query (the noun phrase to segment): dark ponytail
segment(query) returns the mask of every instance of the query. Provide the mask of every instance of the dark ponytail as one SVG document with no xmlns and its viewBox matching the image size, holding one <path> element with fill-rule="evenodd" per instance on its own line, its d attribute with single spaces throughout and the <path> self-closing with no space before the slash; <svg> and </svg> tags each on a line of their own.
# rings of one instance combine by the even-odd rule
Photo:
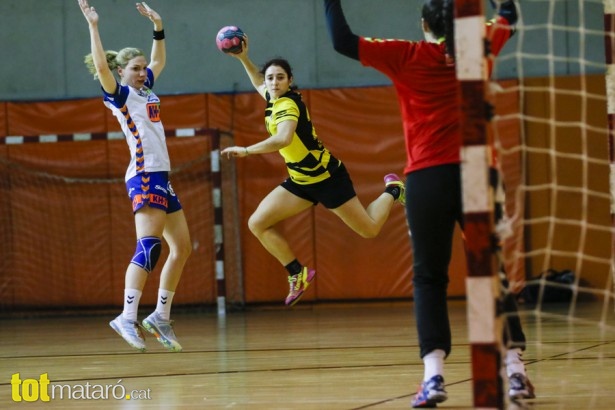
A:
<svg viewBox="0 0 615 410">
<path fill-rule="evenodd" d="M 422 17 L 429 27 L 433 34 L 437 38 L 444 38 L 448 55 L 454 58 L 455 54 L 454 23 L 454 0 L 426 0 L 422 10 Z"/>
</svg>

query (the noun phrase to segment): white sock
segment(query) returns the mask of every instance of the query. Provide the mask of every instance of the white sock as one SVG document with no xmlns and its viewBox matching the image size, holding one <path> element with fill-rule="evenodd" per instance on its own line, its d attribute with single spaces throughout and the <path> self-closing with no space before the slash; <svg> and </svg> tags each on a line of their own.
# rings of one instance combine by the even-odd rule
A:
<svg viewBox="0 0 615 410">
<path fill-rule="evenodd" d="M 139 289 L 130 289 L 128 288 L 124 290 L 124 298 L 123 317 L 128 320 L 137 321 L 137 314 L 140 300 L 142 293 Z"/>
<path fill-rule="evenodd" d="M 508 377 L 515 373 L 526 375 L 525 367 L 522 358 L 523 351 L 519 348 L 514 348 L 506 351 L 505 361 L 507 374 Z"/>
<path fill-rule="evenodd" d="M 437 349 L 432 351 L 423 357 L 424 367 L 424 381 L 428 381 L 434 376 L 439 375 L 443 376 L 443 369 L 444 365 L 445 351 L 440 349 Z"/>
<path fill-rule="evenodd" d="M 170 316 L 170 312 L 173 298 L 175 292 L 170 291 L 165 289 L 159 288 L 158 293 L 158 299 L 156 308 L 156 312 L 165 320 L 169 320 Z"/>
</svg>

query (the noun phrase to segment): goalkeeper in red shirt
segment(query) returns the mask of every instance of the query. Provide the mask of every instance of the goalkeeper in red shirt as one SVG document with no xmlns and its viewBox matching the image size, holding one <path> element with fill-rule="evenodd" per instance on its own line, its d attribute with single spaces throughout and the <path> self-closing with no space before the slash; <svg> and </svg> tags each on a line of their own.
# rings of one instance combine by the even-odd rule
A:
<svg viewBox="0 0 615 410">
<path fill-rule="evenodd" d="M 388 76 L 396 90 L 402 116 L 407 160 L 404 172 L 406 176 L 406 215 L 412 237 L 414 301 L 421 357 L 425 367 L 424 379 L 412 403 L 414 408 L 433 407 L 447 399 L 443 375 L 444 360 L 451 351 L 451 335 L 447 305 L 448 269 L 451 257 L 453 235 L 455 224 L 463 225 L 460 160 L 461 136 L 460 132 L 459 83 L 456 77 L 454 54 L 453 0 L 426 0 L 422 10 L 423 41 L 377 39 L 359 36 L 352 32 L 344 16 L 340 0 L 324 0 L 327 25 L 336 51 Z M 507 315 L 505 338 L 507 350 L 505 358 L 509 383 L 509 397 L 514 400 L 534 397 L 533 387 L 527 377 L 521 355 L 525 347 L 525 338 L 518 315 Z M 498 12 L 496 19 L 486 23 L 492 54 L 496 56 L 514 32 L 513 26 L 517 19 L 517 11 L 513 0 L 502 1 L 497 6 Z M 505 301 L 506 312 L 515 312 L 517 308 L 514 296 L 509 294 Z"/>
</svg>

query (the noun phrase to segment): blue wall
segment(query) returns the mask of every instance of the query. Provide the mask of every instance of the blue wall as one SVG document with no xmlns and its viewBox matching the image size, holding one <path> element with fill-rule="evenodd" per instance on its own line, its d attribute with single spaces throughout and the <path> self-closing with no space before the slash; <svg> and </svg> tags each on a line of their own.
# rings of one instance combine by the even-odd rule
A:
<svg viewBox="0 0 615 410">
<path fill-rule="evenodd" d="M 296 83 L 303 88 L 316 88 L 389 84 L 388 78 L 334 52 L 325 27 L 322 0 L 151 0 L 148 4 L 162 14 L 167 36 L 168 63 L 157 87 L 158 94 L 248 91 L 251 87 L 238 61 L 217 51 L 214 39 L 219 28 L 225 25 L 238 25 L 249 35 L 252 59 L 258 64 L 275 55 L 287 58 L 293 65 Z M 82 62 L 83 56 L 89 52 L 89 36 L 87 24 L 75 0 L 0 0 L 0 49 L 3 55 L 0 67 L 0 100 L 50 100 L 99 96 L 98 82 L 93 81 Z M 518 34 L 504 49 L 494 73 L 497 78 L 525 76 L 545 76 L 552 71 L 559 75 L 604 72 L 603 9 L 602 0 L 521 0 L 522 17 Z M 420 10 L 423 0 L 345 0 L 343 4 L 351 27 L 358 35 L 420 39 Z M 100 30 L 104 48 L 118 50 L 127 46 L 143 48 L 150 55 L 152 24 L 136 11 L 133 0 L 90 0 L 100 14 Z M 545 24 L 549 20 L 560 26 L 550 39 Z M 580 21 L 585 28 L 584 37 L 577 34 Z M 563 61 L 548 60 L 544 57 L 552 53 Z M 587 61 L 583 63 L 569 61 L 581 57 Z"/>
</svg>

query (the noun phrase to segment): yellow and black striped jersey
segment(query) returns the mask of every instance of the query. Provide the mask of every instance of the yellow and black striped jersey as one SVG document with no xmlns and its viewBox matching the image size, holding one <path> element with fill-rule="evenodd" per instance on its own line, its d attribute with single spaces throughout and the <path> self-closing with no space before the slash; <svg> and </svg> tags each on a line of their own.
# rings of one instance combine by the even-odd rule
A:
<svg viewBox="0 0 615 410">
<path fill-rule="evenodd" d="M 266 127 L 269 135 L 277 135 L 277 124 L 286 121 L 297 121 L 297 126 L 290 144 L 279 151 L 285 161 L 290 178 L 297 184 L 305 185 L 319 182 L 329 178 L 332 172 L 340 166 L 341 162 L 330 154 L 318 138 L 310 118 L 309 113 L 299 93 L 293 90 L 289 91 L 276 100 L 272 100 L 268 91 L 265 96 L 267 103 L 265 114 Z"/>
</svg>

